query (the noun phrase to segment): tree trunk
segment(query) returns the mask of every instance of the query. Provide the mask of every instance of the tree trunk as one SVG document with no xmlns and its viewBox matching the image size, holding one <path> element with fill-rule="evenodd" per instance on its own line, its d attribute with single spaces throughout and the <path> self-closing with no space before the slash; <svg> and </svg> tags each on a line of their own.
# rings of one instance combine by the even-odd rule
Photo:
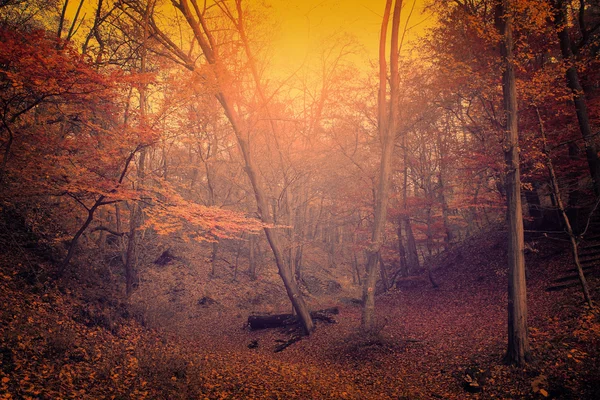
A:
<svg viewBox="0 0 600 400">
<path fill-rule="evenodd" d="M 385 264 L 381 254 L 379 254 L 379 262 L 381 279 L 383 287 L 384 292 L 388 291 L 390 287 L 389 280 Z"/>
<path fill-rule="evenodd" d="M 249 266 L 248 273 L 250 280 L 256 280 L 256 243 L 255 245 L 256 239 L 256 235 L 252 234 L 250 234 L 249 239 Z"/>
<path fill-rule="evenodd" d="M 418 271 L 420 267 L 419 257 L 415 239 L 413 233 L 411 224 L 410 219 L 406 214 L 403 219 L 403 228 L 406 236 L 407 242 L 407 261 L 408 273 L 410 274 L 414 273 Z"/>
<path fill-rule="evenodd" d="M 353 277 L 355 276 L 356 277 L 354 281 L 356 283 L 360 286 L 362 285 L 362 280 L 359 265 L 358 258 L 356 253 L 353 249 L 352 265 L 353 267 Z"/>
<path fill-rule="evenodd" d="M 519 144 L 518 131 L 517 100 L 513 46 L 513 27 L 512 4 L 511 0 L 502 0 L 497 9 L 497 22 L 503 35 L 502 50 L 504 69 L 502 81 L 503 85 L 504 109 L 506 117 L 505 151 L 506 171 L 506 190 L 507 198 L 509 275 L 508 280 L 508 346 L 505 361 L 510 364 L 523 365 L 530 360 L 530 350 L 528 336 L 527 309 L 524 252 L 524 237 L 520 185 Z"/>
<path fill-rule="evenodd" d="M 558 180 L 553 165 L 548 144 L 547 143 L 545 131 L 542 119 L 539 111 L 536 106 L 536 110 L 543 144 L 543 152 L 546 159 L 546 164 L 551 180 L 552 191 L 556 200 L 557 206 L 563 221 L 566 230 L 569 236 L 573 254 L 573 258 L 577 271 L 583 294 L 584 299 L 591 309 L 594 307 L 590 294 L 589 289 L 579 258 L 578 244 L 577 237 L 572 228 L 572 226 L 565 210 L 561 195 Z"/>
<path fill-rule="evenodd" d="M 73 256 L 78 243 L 79 239 L 84 232 L 93 220 L 95 211 L 102 203 L 104 196 L 100 196 L 100 197 L 88 211 L 88 215 L 85 222 L 75 234 L 73 238 L 71 239 L 66 257 L 63 260 L 59 268 L 58 273 L 58 277 L 62 276 L 72 257 Z"/>
<path fill-rule="evenodd" d="M 132 203 L 131 207 L 130 224 L 125 262 L 125 272 L 126 294 L 128 296 L 132 293 L 137 283 L 137 274 L 136 269 L 137 229 L 139 228 L 142 214 L 142 211 L 138 204 Z"/>
<path fill-rule="evenodd" d="M 389 111 L 387 107 L 386 95 L 387 79 L 387 68 L 385 55 L 387 30 L 390 15 L 392 0 L 387 0 L 384 13 L 380 37 L 379 50 L 379 75 L 378 112 L 379 136 L 382 148 L 382 153 L 380 163 L 378 188 L 376 201 L 371 243 L 367 252 L 367 273 L 363 288 L 363 308 L 361 326 L 364 332 L 373 333 L 376 328 L 375 313 L 375 299 L 376 271 L 380 251 L 384 238 L 384 230 L 387 217 L 387 211 L 394 142 L 397 124 L 396 119 L 399 98 L 398 93 L 399 89 L 398 62 L 398 32 L 402 0 L 396 0 L 393 14 L 390 59 L 390 68 L 391 78 L 390 85 L 391 99 Z"/>
<path fill-rule="evenodd" d="M 579 126 L 585 145 L 586 156 L 596 196 L 600 196 L 600 160 L 598 156 L 598 150 L 590 124 L 584 90 L 581 85 L 578 72 L 575 63 L 576 61 L 573 53 L 571 40 L 568 32 L 567 13 L 567 2 L 563 0 L 556 1 L 556 9 L 555 24 L 558 30 L 558 35 L 562 56 L 568 67 L 566 74 L 567 84 L 573 95 L 573 103 L 575 108 Z"/>
<path fill-rule="evenodd" d="M 428 203 L 426 211 L 426 222 L 427 226 L 426 231 L 426 245 L 429 257 L 433 256 L 432 255 L 433 245 L 433 230 L 432 223 L 433 225 L 432 207 L 432 203 Z M 426 196 L 430 196 L 430 194 L 426 194 Z"/>
<path fill-rule="evenodd" d="M 419 270 L 419 259 L 415 239 L 413 233 L 409 215 L 408 212 L 408 204 L 407 200 L 408 196 L 408 151 L 405 136 L 403 136 L 402 141 L 404 165 L 403 170 L 403 185 L 402 206 L 403 212 L 400 221 L 406 240 L 406 274 L 409 275 Z"/>
<path fill-rule="evenodd" d="M 442 212 L 442 217 L 445 234 L 444 241 L 444 250 L 448 251 L 452 242 L 454 241 L 453 233 L 450 227 L 449 216 L 450 213 L 445 191 L 446 191 L 444 175 L 446 168 L 447 161 L 446 160 L 446 144 L 445 144 L 441 134 L 437 136 L 438 149 L 440 161 L 438 177 L 439 191 L 439 200 L 441 204 Z"/>
<path fill-rule="evenodd" d="M 214 239 L 216 240 L 212 242 L 211 247 L 211 255 L 210 259 L 211 267 L 211 271 L 210 276 L 212 277 L 216 277 L 216 265 L 219 246 L 219 244 L 218 239 Z"/>
<path fill-rule="evenodd" d="M 541 225 L 543 221 L 543 217 L 540 199 L 538 194 L 536 184 L 531 190 L 525 190 L 524 194 L 527 205 L 529 217 L 531 218 L 531 225 L 532 229 L 538 229 Z"/>
<path fill-rule="evenodd" d="M 131 295 L 138 282 L 136 267 L 137 257 L 138 230 L 142 221 L 143 213 L 141 203 L 134 202 L 131 209 L 130 226 L 125 266 L 126 290 L 126 296 Z M 148 28 L 148 19 L 153 10 L 153 5 L 151 1 L 146 4 L 142 29 L 142 44 L 140 52 L 140 65 L 139 72 L 143 75 L 146 71 L 146 67 Z M 140 117 L 139 124 L 140 128 L 145 129 L 147 126 L 146 116 L 147 112 L 147 88 L 146 84 L 142 84 L 138 89 L 139 93 L 139 113 Z M 143 183 L 145 172 L 146 151 L 143 148 L 140 153 L 137 172 L 137 176 L 138 180 L 137 185 L 138 190 Z"/>
<path fill-rule="evenodd" d="M 399 270 L 401 275 L 404 276 L 408 275 L 408 268 L 406 254 L 406 250 L 403 242 L 402 227 L 402 219 L 400 216 L 397 220 L 397 230 L 396 228 L 397 233 L 398 243 L 399 265 Z"/>
</svg>

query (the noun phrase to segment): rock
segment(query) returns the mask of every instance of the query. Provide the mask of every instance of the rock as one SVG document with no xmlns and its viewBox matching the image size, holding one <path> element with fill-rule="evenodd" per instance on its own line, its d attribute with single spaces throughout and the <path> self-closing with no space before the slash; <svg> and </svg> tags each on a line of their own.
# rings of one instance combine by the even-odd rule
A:
<svg viewBox="0 0 600 400">
<path fill-rule="evenodd" d="M 217 304 L 217 301 L 207 296 L 205 296 L 203 297 L 197 301 L 197 304 L 204 307 L 207 307 L 211 305 Z"/>
<path fill-rule="evenodd" d="M 253 349 L 258 348 L 259 345 L 258 340 L 252 340 L 248 345 L 247 347 L 250 349 Z"/>
</svg>

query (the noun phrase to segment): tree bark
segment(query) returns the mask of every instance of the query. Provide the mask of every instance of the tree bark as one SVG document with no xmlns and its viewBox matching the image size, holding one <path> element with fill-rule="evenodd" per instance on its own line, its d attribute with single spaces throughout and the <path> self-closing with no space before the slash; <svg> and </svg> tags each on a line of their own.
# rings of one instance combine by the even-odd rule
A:
<svg viewBox="0 0 600 400">
<path fill-rule="evenodd" d="M 409 216 L 405 215 L 403 218 L 403 228 L 406 236 L 407 244 L 407 260 L 408 274 L 414 273 L 418 271 L 420 267 L 419 257 L 415 240 Z"/>
<path fill-rule="evenodd" d="M 563 0 L 557 0 L 555 6 L 556 10 L 555 23 L 558 30 L 558 35 L 562 56 L 568 67 L 566 74 L 567 84 L 573 95 L 573 102 L 576 112 L 579 128 L 584 141 L 586 156 L 596 196 L 600 196 L 600 160 L 598 156 L 598 147 L 595 141 L 591 128 L 584 91 L 581 85 L 578 72 L 575 63 L 576 61 L 573 53 L 571 39 L 568 31 L 567 14 L 567 2 Z"/>
<path fill-rule="evenodd" d="M 249 267 L 248 272 L 250 280 L 256 280 L 256 243 L 255 245 L 256 239 L 256 235 L 252 234 L 250 234 L 249 239 Z"/>
<path fill-rule="evenodd" d="M 383 287 L 384 292 L 386 292 L 389 290 L 390 286 L 389 280 L 385 264 L 381 254 L 379 254 L 379 262 L 381 279 Z"/>
<path fill-rule="evenodd" d="M 125 266 L 126 290 L 126 295 L 130 296 L 138 282 L 136 267 L 137 258 L 138 230 L 141 224 L 143 213 L 141 204 L 134 202 L 132 205 L 130 217 L 130 228 L 129 232 Z M 139 71 L 142 75 L 146 72 L 147 52 L 148 24 L 149 17 L 153 10 L 153 1 L 149 1 L 146 5 L 142 29 L 142 45 L 140 51 L 140 66 Z M 142 129 L 146 128 L 147 100 L 147 86 L 144 84 L 139 87 L 139 109 L 140 117 L 139 124 Z M 137 176 L 138 180 L 137 184 L 138 190 L 143 183 L 145 172 L 146 151 L 142 148 L 138 162 Z"/>
<path fill-rule="evenodd" d="M 403 186 L 402 205 L 403 213 L 400 218 L 400 222 L 406 239 L 406 274 L 409 275 L 419 270 L 419 258 L 408 211 L 408 152 L 406 140 L 406 136 L 404 134 L 402 138 L 403 156 L 404 165 L 403 170 Z"/>
<path fill-rule="evenodd" d="M 211 277 L 215 277 L 216 275 L 216 265 L 218 253 L 219 245 L 218 239 L 213 239 L 216 240 L 212 242 L 211 247 L 211 254 L 210 258 L 211 270 L 211 274 L 210 272 Z"/>
<path fill-rule="evenodd" d="M 397 227 L 396 227 L 398 242 L 399 268 L 400 274 L 404 276 L 408 275 L 408 268 L 406 254 L 406 249 L 404 245 L 403 239 L 402 224 L 402 217 L 397 218 Z"/>
<path fill-rule="evenodd" d="M 396 119 L 398 104 L 398 32 L 402 0 L 396 0 L 393 14 L 390 59 L 390 67 L 391 77 L 390 86 L 391 98 L 390 107 L 388 111 L 386 97 L 387 89 L 387 68 L 385 55 L 387 30 L 392 4 L 392 0 L 387 0 L 382 23 L 379 47 L 379 62 L 378 127 L 382 150 L 380 162 L 379 177 L 371 242 L 367 254 L 367 273 L 363 288 L 363 308 L 361 326 L 365 333 L 372 333 L 376 330 L 375 311 L 375 288 L 377 277 L 377 264 L 379 260 L 379 254 L 384 238 L 384 230 L 387 217 L 387 211 L 394 142 L 396 131 Z"/>
<path fill-rule="evenodd" d="M 505 361 L 510 364 L 521 366 L 530 360 L 530 349 L 528 337 L 527 308 L 524 251 L 524 238 L 520 183 L 519 146 L 516 85 L 513 49 L 513 31 L 512 0 L 502 0 L 497 9 L 497 22 L 504 38 L 501 45 L 504 67 L 502 82 L 506 121 L 505 146 L 507 211 L 508 225 L 508 267 L 509 271 L 508 282 L 508 345 Z"/>
<path fill-rule="evenodd" d="M 447 163 L 446 159 L 447 155 L 446 149 L 446 145 L 441 134 L 437 135 L 437 144 L 440 161 L 438 176 L 439 194 L 439 200 L 441 204 L 442 212 L 442 217 L 445 234 L 444 243 L 444 250 L 448 251 L 452 242 L 454 241 L 453 233 L 450 227 L 449 216 L 450 212 L 446 196 L 446 189 L 444 175 L 446 171 L 446 167 Z"/>
</svg>

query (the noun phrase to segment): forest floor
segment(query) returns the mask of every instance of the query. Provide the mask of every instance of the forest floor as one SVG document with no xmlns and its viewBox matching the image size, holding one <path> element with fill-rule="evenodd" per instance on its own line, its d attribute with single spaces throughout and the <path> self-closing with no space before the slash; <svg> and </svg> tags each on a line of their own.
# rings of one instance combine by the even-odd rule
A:
<svg viewBox="0 0 600 400">
<path fill-rule="evenodd" d="M 250 331 L 244 326 L 248 313 L 222 304 L 204 305 L 195 317 L 187 316 L 190 329 L 150 329 L 142 326 L 124 304 L 101 294 L 103 289 L 83 280 L 67 285 L 42 278 L 49 266 L 22 248 L 0 256 L 0 303 L 5 305 L 0 312 L 0 398 L 53 398 L 246 399 L 445 399 L 526 398 L 600 399 L 600 320 L 584 308 L 578 287 L 558 292 L 545 292 L 551 280 L 571 267 L 567 246 L 541 238 L 535 245 L 537 251 L 527 255 L 529 324 L 533 361 L 524 368 L 507 367 L 501 363 L 506 344 L 506 254 L 502 232 L 475 237 L 446 255 L 433 269 L 439 288 L 420 282 L 381 295 L 376 299 L 381 331 L 369 338 L 359 334 L 361 307 L 345 299 L 324 306 L 339 306 L 336 324 L 318 323 L 315 333 L 278 353 L 272 352 L 279 340 L 287 340 L 290 334 L 277 329 Z M 598 280 L 592 280 L 593 295 L 598 299 Z"/>
</svg>

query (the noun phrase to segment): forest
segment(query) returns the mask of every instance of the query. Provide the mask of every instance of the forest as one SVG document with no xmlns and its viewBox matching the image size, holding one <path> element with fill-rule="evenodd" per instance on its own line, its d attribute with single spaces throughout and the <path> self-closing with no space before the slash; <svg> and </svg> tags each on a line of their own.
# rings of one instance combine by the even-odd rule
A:
<svg viewBox="0 0 600 400">
<path fill-rule="evenodd" d="M 600 0 L 304 0 L 0 0 L 0 305 L 0 399 L 600 399 L 600 74 Z"/>
</svg>

